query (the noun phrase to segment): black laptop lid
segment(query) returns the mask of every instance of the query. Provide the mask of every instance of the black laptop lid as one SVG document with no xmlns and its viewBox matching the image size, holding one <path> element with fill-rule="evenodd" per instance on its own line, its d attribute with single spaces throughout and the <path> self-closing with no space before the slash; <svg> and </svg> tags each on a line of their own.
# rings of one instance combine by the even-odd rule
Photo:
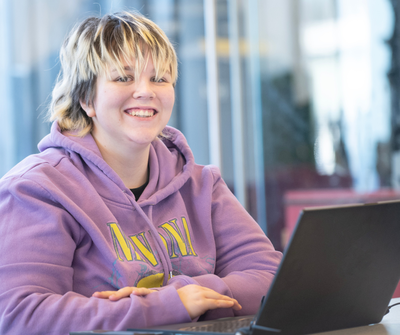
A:
<svg viewBox="0 0 400 335">
<path fill-rule="evenodd" d="M 400 202 L 386 202 L 386 203 L 307 209 L 301 214 L 277 274 L 260 311 L 257 324 L 263 326 L 281 330 L 280 334 L 305 334 L 358 326 L 380 322 L 385 313 L 400 277 Z M 255 330 L 255 335 L 263 332 Z"/>
</svg>

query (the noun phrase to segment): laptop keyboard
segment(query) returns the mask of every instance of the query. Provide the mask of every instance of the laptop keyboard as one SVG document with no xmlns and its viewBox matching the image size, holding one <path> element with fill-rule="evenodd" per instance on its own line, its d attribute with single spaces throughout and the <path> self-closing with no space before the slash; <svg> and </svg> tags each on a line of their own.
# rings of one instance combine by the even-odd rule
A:
<svg viewBox="0 0 400 335">
<path fill-rule="evenodd" d="M 218 320 L 214 322 L 211 321 L 206 324 L 200 324 L 181 328 L 178 330 L 182 331 L 205 332 L 229 333 L 234 333 L 238 328 L 248 327 L 254 318 L 253 316 L 249 316 L 245 317 L 239 317 L 231 318 L 224 320 Z"/>
</svg>

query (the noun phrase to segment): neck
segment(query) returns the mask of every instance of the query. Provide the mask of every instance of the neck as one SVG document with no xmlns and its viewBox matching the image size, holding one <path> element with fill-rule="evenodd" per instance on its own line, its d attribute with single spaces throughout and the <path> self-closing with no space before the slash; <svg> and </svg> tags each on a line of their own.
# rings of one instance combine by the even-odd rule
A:
<svg viewBox="0 0 400 335">
<path fill-rule="evenodd" d="M 148 172 L 149 154 L 150 146 L 147 146 L 129 153 L 123 150 L 120 152 L 107 150 L 108 148 L 103 146 L 99 143 L 97 143 L 98 146 L 103 158 L 107 163 L 119 176 L 122 180 L 125 186 L 130 189 L 137 188 L 145 184 L 148 178 Z"/>
</svg>

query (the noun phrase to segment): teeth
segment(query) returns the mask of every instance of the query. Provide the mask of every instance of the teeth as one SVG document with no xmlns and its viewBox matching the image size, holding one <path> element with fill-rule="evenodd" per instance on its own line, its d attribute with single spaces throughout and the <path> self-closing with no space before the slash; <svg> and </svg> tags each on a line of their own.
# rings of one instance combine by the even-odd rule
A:
<svg viewBox="0 0 400 335">
<path fill-rule="evenodd" d="M 127 113 L 133 116 L 144 117 L 150 117 L 154 115 L 154 110 L 131 110 Z"/>
</svg>

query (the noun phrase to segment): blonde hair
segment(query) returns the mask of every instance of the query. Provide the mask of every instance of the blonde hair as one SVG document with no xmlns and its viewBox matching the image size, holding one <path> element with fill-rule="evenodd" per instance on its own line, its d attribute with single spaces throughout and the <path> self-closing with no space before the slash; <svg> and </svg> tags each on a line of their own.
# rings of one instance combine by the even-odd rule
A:
<svg viewBox="0 0 400 335">
<path fill-rule="evenodd" d="M 60 52 L 61 69 L 52 93 L 52 98 L 49 110 L 50 121 L 57 121 L 62 131 L 77 131 L 78 136 L 84 136 L 92 130 L 93 124 L 91 119 L 81 107 L 80 100 L 88 104 L 92 103 L 95 95 L 96 80 L 99 74 L 109 74 L 109 67 L 116 68 L 119 74 L 125 76 L 124 68 L 128 65 L 135 69 L 135 76 L 139 77 L 150 57 L 152 58 L 156 72 L 156 80 L 160 79 L 166 72 L 170 73 L 174 86 L 177 78 L 177 59 L 175 51 L 171 43 L 163 31 L 153 22 L 140 14 L 131 12 L 123 12 L 106 15 L 102 18 L 92 17 L 88 18 L 79 24 L 73 29 L 65 40 Z"/>
</svg>

